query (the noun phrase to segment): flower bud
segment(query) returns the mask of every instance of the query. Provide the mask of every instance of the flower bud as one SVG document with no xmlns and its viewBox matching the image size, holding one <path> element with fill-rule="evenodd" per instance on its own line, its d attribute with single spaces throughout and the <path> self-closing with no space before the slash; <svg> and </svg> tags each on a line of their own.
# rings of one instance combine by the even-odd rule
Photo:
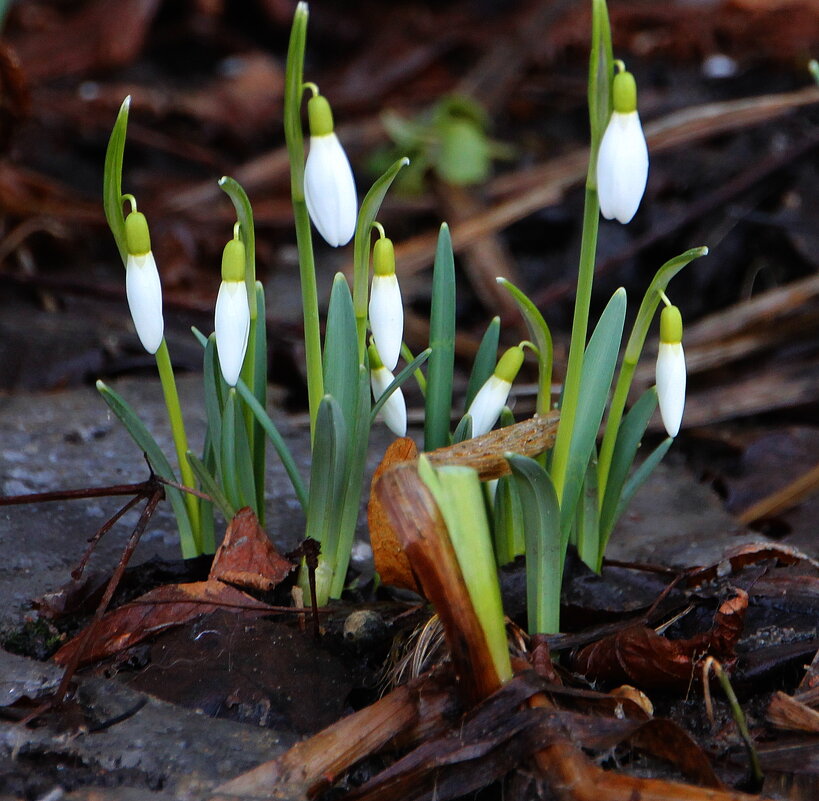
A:
<svg viewBox="0 0 819 801">
<path fill-rule="evenodd" d="M 466 413 L 472 417 L 472 436 L 477 437 L 489 432 L 496 423 L 507 400 L 511 389 L 512 383 L 517 375 L 523 362 L 523 349 L 519 346 L 514 346 L 506 351 L 498 362 L 493 374 L 484 384 L 478 392 L 469 407 Z"/>
<path fill-rule="evenodd" d="M 656 365 L 656 386 L 661 417 L 669 437 L 674 437 L 679 433 L 685 402 L 686 378 L 685 358 L 682 343 L 682 321 L 679 309 L 675 306 L 667 306 L 662 309 L 660 324 L 660 340 Z"/>
<path fill-rule="evenodd" d="M 385 402 L 378 414 L 388 427 L 396 436 L 401 437 L 406 436 L 407 422 L 407 417 L 405 400 L 401 388 L 397 387 Z M 384 366 L 375 346 L 371 344 L 368 349 L 370 369 L 371 387 L 374 398 L 377 402 L 394 379 L 392 372 Z"/>
<path fill-rule="evenodd" d="M 372 282 L 369 306 L 369 319 L 374 341 L 382 362 L 389 370 L 393 370 L 397 363 L 400 353 L 403 336 L 403 309 L 401 293 L 395 272 L 395 260 L 393 244 L 390 239 L 382 237 L 375 242 L 373 253 L 374 274 Z"/>
<path fill-rule="evenodd" d="M 221 273 L 223 279 L 218 293 L 215 310 L 215 332 L 217 352 L 222 375 L 226 383 L 231 387 L 235 386 L 239 378 L 247 347 L 250 322 L 250 313 L 244 276 L 245 268 L 245 245 L 238 239 L 232 239 L 226 245 L 223 252 Z"/>
<path fill-rule="evenodd" d="M 310 148 L 304 171 L 304 191 L 307 208 L 314 225 L 325 240 L 333 247 L 347 244 L 354 234 L 357 214 L 357 200 L 355 183 L 349 161 L 334 131 L 332 114 L 328 101 L 322 95 L 317 95 L 308 100 L 308 116 L 310 128 Z"/>
<path fill-rule="evenodd" d="M 130 212 L 125 220 L 125 236 L 127 253 L 126 264 L 126 294 L 133 322 L 138 336 L 147 353 L 155 354 L 162 342 L 164 334 L 164 323 L 162 307 L 162 288 L 155 261 L 151 249 L 149 230 L 146 219 L 140 212 Z"/>
<path fill-rule="evenodd" d="M 614 109 L 601 141 L 598 153 L 596 173 L 597 179 L 597 189 L 601 213 L 607 219 L 615 219 L 624 224 L 629 222 L 636 213 L 644 193 L 648 174 L 648 154 L 646 142 L 642 130 L 636 104 L 636 84 L 631 73 L 623 71 L 615 76 L 612 89 Z"/>
</svg>

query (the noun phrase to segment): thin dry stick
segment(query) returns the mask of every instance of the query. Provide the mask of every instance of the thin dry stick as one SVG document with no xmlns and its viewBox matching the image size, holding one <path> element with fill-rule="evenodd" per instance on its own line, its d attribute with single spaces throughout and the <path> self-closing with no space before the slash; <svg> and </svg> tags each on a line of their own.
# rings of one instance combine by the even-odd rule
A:
<svg viewBox="0 0 819 801">
<path fill-rule="evenodd" d="M 64 674 L 55 696 L 54 702 L 59 705 L 63 699 L 87 645 L 91 641 L 120 581 L 142 535 L 157 506 L 164 496 L 164 491 L 161 487 L 157 487 L 150 496 L 132 532 L 117 566 L 108 582 L 105 592 L 96 610 L 93 618 L 86 630 L 80 645 L 75 651 L 72 658 L 66 666 Z"/>
<path fill-rule="evenodd" d="M 784 487 L 772 493 L 753 504 L 740 514 L 738 516 L 739 521 L 746 525 L 764 518 L 774 517 L 797 505 L 810 496 L 819 491 L 819 463 L 817 465 Z"/>
</svg>

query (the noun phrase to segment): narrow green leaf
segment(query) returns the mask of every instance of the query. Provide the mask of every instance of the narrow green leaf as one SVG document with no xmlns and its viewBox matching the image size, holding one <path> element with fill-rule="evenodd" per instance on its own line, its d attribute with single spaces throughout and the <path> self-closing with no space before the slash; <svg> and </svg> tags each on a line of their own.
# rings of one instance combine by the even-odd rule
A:
<svg viewBox="0 0 819 801">
<path fill-rule="evenodd" d="M 421 393 L 421 395 L 425 397 L 426 393 L 426 379 L 423 373 L 420 369 L 416 369 L 413 374 L 416 380 L 416 383 Z M 405 362 L 409 364 L 414 362 L 414 358 L 409 348 L 406 343 L 402 343 L 401 354 L 405 361 Z M 429 348 L 425 352 L 429 354 Z"/>
<path fill-rule="evenodd" d="M 657 405 L 656 389 L 652 387 L 646 390 L 624 418 L 618 432 L 615 444 L 604 497 L 602 501 L 600 515 L 600 559 L 603 555 L 609 538 L 617 519 L 615 515 L 618 511 L 620 496 L 649 421 Z"/>
<path fill-rule="evenodd" d="M 512 476 L 507 475 L 501 477 L 497 482 L 494 501 L 493 526 L 494 545 L 497 564 L 501 566 L 512 562 L 517 556 L 525 553 L 524 527 L 522 506 L 515 482 Z"/>
<path fill-rule="evenodd" d="M 515 301 L 527 325 L 528 331 L 533 343 L 537 347 L 538 369 L 538 393 L 536 410 L 538 414 L 547 414 L 551 409 L 551 388 L 553 361 L 553 343 L 550 330 L 539 310 L 525 294 L 513 284 L 504 278 L 498 278 L 497 282 L 507 290 Z"/>
<path fill-rule="evenodd" d="M 257 505 L 257 494 L 255 485 L 254 468 L 245 418 L 242 412 L 241 405 L 237 399 L 234 406 L 235 422 L 235 467 L 242 508 L 243 506 L 251 507 L 261 521 L 262 516 Z M 231 394 L 235 395 L 235 390 L 231 389 Z"/>
<path fill-rule="evenodd" d="M 579 556 L 591 569 L 596 570 L 598 565 L 600 544 L 599 521 L 599 512 L 596 457 L 594 453 L 588 465 L 579 500 L 576 506 L 575 523 L 575 532 L 577 548 Z"/>
<path fill-rule="evenodd" d="M 178 480 L 166 457 L 148 430 L 133 410 L 121 396 L 101 381 L 97 381 L 96 387 L 114 414 L 119 418 L 134 441 L 146 456 L 154 472 L 164 479 L 178 483 Z M 165 493 L 172 505 L 177 522 L 183 559 L 193 558 L 200 555 L 200 551 L 196 544 L 182 492 L 173 487 L 165 486 Z"/>
<path fill-rule="evenodd" d="M 108 144 L 105 157 L 103 187 L 103 203 L 106 219 L 115 240 L 124 266 L 127 259 L 127 250 L 125 238 L 125 226 L 122 208 L 122 190 L 121 186 L 124 149 L 126 139 L 128 116 L 131 99 L 130 94 L 121 105 Z"/>
<path fill-rule="evenodd" d="M 203 553 L 214 553 L 216 548 L 215 537 L 214 502 L 199 498 L 199 527 Z M 206 428 L 202 459 L 200 460 L 207 471 L 212 476 L 216 476 L 216 451 L 210 431 Z M 191 469 L 195 471 L 192 464 Z"/>
<path fill-rule="evenodd" d="M 455 320 L 455 283 L 454 258 L 448 225 L 444 223 L 440 229 L 434 263 L 433 274 L 429 345 L 431 350 L 428 369 L 425 408 L 424 451 L 430 451 L 449 444 L 454 360 Z"/>
<path fill-rule="evenodd" d="M 410 376 L 414 375 L 428 358 L 431 352 L 429 348 L 423 351 L 398 373 L 396 374 L 394 379 L 387 387 L 378 400 L 373 405 L 370 414 L 370 427 L 374 423 L 377 415 L 392 393 L 406 382 Z"/>
<path fill-rule="evenodd" d="M 275 425 L 244 382 L 240 379 L 237 383 L 236 389 L 244 402 L 251 410 L 267 436 L 270 440 L 290 480 L 297 498 L 302 508 L 306 511 L 308 504 L 308 492 L 291 452 Z"/>
<path fill-rule="evenodd" d="M 348 436 L 342 411 L 336 400 L 331 395 L 325 395 L 320 403 L 316 420 L 316 429 L 311 470 L 309 500 L 307 507 L 306 536 L 321 542 L 322 559 L 331 569 L 335 561 L 339 535 L 338 526 L 346 477 L 345 472 L 347 457 Z M 326 586 L 317 588 L 317 599 L 320 604 L 325 603 L 329 595 L 332 576 L 331 572 Z"/>
<path fill-rule="evenodd" d="M 323 356 L 324 382 L 325 393 L 332 396 L 338 404 L 343 414 L 347 431 L 352 433 L 355 423 L 358 399 L 358 372 L 359 364 L 356 334 L 356 325 L 352 301 L 347 281 L 343 274 L 337 273 L 334 279 L 328 308 Z"/>
<path fill-rule="evenodd" d="M 360 509 L 370 429 L 370 417 L 366 411 L 369 405 L 370 395 L 369 366 L 365 354 L 365 363 L 360 366 L 357 379 L 358 395 L 358 404 L 354 430 L 349 436 L 349 445 L 343 467 L 344 481 L 337 525 L 338 531 L 338 538 L 333 565 L 333 574 L 330 597 L 339 598 L 343 591 Z"/>
<path fill-rule="evenodd" d="M 472 416 L 466 413 L 462 418 L 458 424 L 452 437 L 453 444 L 456 444 L 472 438 Z"/>
<path fill-rule="evenodd" d="M 549 475 L 539 463 L 528 457 L 515 454 L 506 454 L 520 499 L 526 548 L 526 570 L 528 625 L 530 634 L 558 633 L 560 621 L 560 594 L 566 549 L 560 530 L 561 512 L 555 490 Z"/>
<path fill-rule="evenodd" d="M 245 505 L 242 500 L 236 465 L 236 391 L 229 390 L 225 402 L 222 418 L 220 450 L 221 479 L 225 494 L 231 505 L 237 509 L 241 508 Z"/>
<path fill-rule="evenodd" d="M 233 507 L 219 487 L 215 478 L 200 459 L 190 452 L 188 452 L 188 459 L 203 491 L 208 494 L 219 508 L 225 520 L 228 521 L 232 520 L 235 515 L 237 510 Z"/>
<path fill-rule="evenodd" d="M 252 356 L 254 363 L 254 384 L 252 388 L 254 396 L 262 408 L 267 408 L 267 355 L 266 306 L 263 285 L 257 281 L 255 285 L 255 300 L 257 307 L 257 313 L 255 321 L 256 335 L 254 341 L 254 351 Z M 252 452 L 254 468 L 254 478 L 256 489 L 260 524 L 264 526 L 264 500 L 266 469 L 266 438 L 261 424 L 254 419 L 251 441 L 253 445 Z"/>
<path fill-rule="evenodd" d="M 561 504 L 561 527 L 564 539 L 568 541 L 569 532 L 575 516 L 575 511 L 606 405 L 620 346 L 626 310 L 626 292 L 620 288 L 614 294 L 604 310 L 586 349 L 581 376 L 577 411 L 568 454 L 566 477 Z"/>
<path fill-rule="evenodd" d="M 673 442 L 673 438 L 668 437 L 662 441 L 632 474 L 625 484 L 621 493 L 617 509 L 614 516 L 615 521 L 621 517 L 636 492 L 640 488 L 663 458 Z"/>
<path fill-rule="evenodd" d="M 496 315 L 487 327 L 480 344 L 474 360 L 464 400 L 464 410 L 468 409 L 478 391 L 491 376 L 496 366 L 500 332 L 500 318 Z"/>
<path fill-rule="evenodd" d="M 208 433 L 217 450 L 221 447 L 222 414 L 224 406 L 224 394 L 223 381 L 217 361 L 215 335 L 212 334 L 209 339 L 204 340 L 203 379 L 206 417 L 208 426 Z M 221 458 L 216 459 L 220 466 L 216 475 L 221 475 Z"/>
</svg>

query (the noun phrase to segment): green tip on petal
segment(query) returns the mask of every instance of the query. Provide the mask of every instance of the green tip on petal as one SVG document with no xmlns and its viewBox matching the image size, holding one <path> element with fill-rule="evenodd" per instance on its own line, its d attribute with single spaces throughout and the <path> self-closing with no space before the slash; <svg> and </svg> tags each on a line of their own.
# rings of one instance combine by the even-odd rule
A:
<svg viewBox="0 0 819 801">
<path fill-rule="evenodd" d="M 612 88 L 613 106 L 615 112 L 626 114 L 636 111 L 637 107 L 637 99 L 636 82 L 633 75 L 630 72 L 624 71 L 615 75 Z"/>
<path fill-rule="evenodd" d="M 321 95 L 315 95 L 308 100 L 308 117 L 311 136 L 316 137 L 324 136 L 333 133 L 334 128 L 332 111 L 329 103 L 325 97 Z"/>
<path fill-rule="evenodd" d="M 499 361 L 494 371 L 495 376 L 511 384 L 516 377 L 522 365 L 524 358 L 524 354 L 523 349 L 519 346 L 513 346 L 506 351 Z"/>
<path fill-rule="evenodd" d="M 661 312 L 660 325 L 660 342 L 668 344 L 677 344 L 682 341 L 683 327 L 681 314 L 679 308 L 675 306 L 665 306 Z"/>
<path fill-rule="evenodd" d="M 125 232 L 126 246 L 129 254 L 134 255 L 143 255 L 151 251 L 150 235 L 146 218 L 141 212 L 134 211 L 128 214 L 125 220 Z"/>
<path fill-rule="evenodd" d="M 369 365 L 372 372 L 383 368 L 384 366 L 376 347 L 374 343 L 368 346 L 368 351 Z"/>
<path fill-rule="evenodd" d="M 395 274 L 395 258 L 393 242 L 389 238 L 381 237 L 375 243 L 373 250 L 373 263 L 375 275 L 382 276 L 387 276 Z"/>
<path fill-rule="evenodd" d="M 246 263 L 245 258 L 245 247 L 243 241 L 236 239 L 232 239 L 226 245 L 223 251 L 221 270 L 221 276 L 223 281 L 244 281 Z"/>
</svg>

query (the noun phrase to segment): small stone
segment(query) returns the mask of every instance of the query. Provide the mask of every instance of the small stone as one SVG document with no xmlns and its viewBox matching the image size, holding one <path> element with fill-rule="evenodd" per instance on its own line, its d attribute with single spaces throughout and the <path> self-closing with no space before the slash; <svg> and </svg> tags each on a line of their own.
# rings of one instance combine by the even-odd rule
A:
<svg viewBox="0 0 819 801">
<path fill-rule="evenodd" d="M 377 612 L 365 609 L 355 611 L 346 618 L 343 628 L 343 633 L 345 640 L 361 645 L 374 643 L 387 636 L 387 625 Z"/>
</svg>

